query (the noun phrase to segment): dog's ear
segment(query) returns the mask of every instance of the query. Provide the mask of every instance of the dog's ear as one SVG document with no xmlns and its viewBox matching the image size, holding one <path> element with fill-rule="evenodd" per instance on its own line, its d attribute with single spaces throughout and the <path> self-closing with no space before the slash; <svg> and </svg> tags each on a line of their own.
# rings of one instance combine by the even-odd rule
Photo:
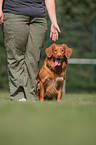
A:
<svg viewBox="0 0 96 145">
<path fill-rule="evenodd" d="M 67 46 L 68 45 L 63 44 L 62 45 L 65 50 L 65 54 L 66 58 L 70 58 L 70 57 L 72 53 L 72 49 Z"/>
<path fill-rule="evenodd" d="M 56 45 L 57 44 L 52 44 L 51 46 L 46 49 L 47 58 L 48 56 L 50 58 L 52 55 L 52 50 Z"/>
</svg>

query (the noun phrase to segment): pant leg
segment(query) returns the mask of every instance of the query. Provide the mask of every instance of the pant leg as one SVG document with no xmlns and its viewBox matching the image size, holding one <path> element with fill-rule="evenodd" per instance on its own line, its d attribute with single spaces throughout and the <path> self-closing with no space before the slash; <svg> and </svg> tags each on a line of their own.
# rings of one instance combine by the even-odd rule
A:
<svg viewBox="0 0 96 145">
<path fill-rule="evenodd" d="M 46 32 L 47 28 L 46 18 L 31 18 L 30 21 L 29 35 L 28 42 L 26 48 L 25 61 L 27 68 L 28 77 L 24 88 L 26 93 L 26 95 L 29 100 L 31 99 L 31 95 L 35 96 L 35 91 L 37 82 L 36 78 L 37 80 L 38 68 L 38 64 L 40 59 L 40 55 L 42 48 L 45 37 Z"/>
<path fill-rule="evenodd" d="M 8 13 L 4 13 L 4 30 L 5 44 L 7 52 L 8 68 L 8 74 L 10 90 L 10 96 L 12 100 L 17 100 L 22 98 L 25 97 L 25 94 L 23 86 L 23 79 L 27 77 L 25 71 L 26 67 L 25 66 L 25 59 L 26 45 L 28 40 L 29 32 L 29 27 L 27 23 L 29 22 L 29 17 L 25 16 L 17 15 Z"/>
</svg>

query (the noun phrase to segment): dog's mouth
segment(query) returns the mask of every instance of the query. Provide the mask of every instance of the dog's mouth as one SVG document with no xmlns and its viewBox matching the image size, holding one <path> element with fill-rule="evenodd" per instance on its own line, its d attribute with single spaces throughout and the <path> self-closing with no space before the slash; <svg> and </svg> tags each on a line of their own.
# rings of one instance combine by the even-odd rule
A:
<svg viewBox="0 0 96 145">
<path fill-rule="evenodd" d="M 62 61 L 61 59 L 55 59 L 55 61 L 53 65 L 54 67 L 59 66 L 61 65 Z"/>
</svg>

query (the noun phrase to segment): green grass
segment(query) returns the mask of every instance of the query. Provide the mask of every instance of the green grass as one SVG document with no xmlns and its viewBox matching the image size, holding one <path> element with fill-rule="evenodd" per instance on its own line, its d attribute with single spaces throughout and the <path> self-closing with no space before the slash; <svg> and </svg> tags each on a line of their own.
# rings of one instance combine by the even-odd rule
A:
<svg viewBox="0 0 96 145">
<path fill-rule="evenodd" d="M 57 101 L 36 102 L 33 103 L 29 102 L 11 102 L 9 98 L 9 93 L 7 92 L 0 92 L 0 145 L 96 145 L 96 94 L 69 94 L 63 95 L 62 102 L 60 103 L 55 102 Z"/>
</svg>

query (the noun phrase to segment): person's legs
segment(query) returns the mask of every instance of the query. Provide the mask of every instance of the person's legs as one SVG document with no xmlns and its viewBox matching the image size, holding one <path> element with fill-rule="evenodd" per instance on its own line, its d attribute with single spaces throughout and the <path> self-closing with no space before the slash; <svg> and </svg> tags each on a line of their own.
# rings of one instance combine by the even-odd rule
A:
<svg viewBox="0 0 96 145">
<path fill-rule="evenodd" d="M 25 60 L 27 68 L 27 73 L 28 75 L 26 83 L 24 89 L 28 100 L 29 98 L 29 101 L 32 97 L 32 95 L 34 99 L 35 97 L 35 93 L 37 81 L 38 70 L 38 66 L 40 58 L 40 53 L 42 49 L 43 43 L 44 41 L 47 28 L 46 18 L 31 18 L 30 16 L 30 21 L 29 36 L 27 45 L 26 49 Z"/>
<path fill-rule="evenodd" d="M 24 98 L 25 98 L 32 101 L 36 100 L 35 92 L 36 86 L 36 81 L 38 70 L 38 63 L 40 58 L 40 54 L 42 46 L 44 40 L 47 27 L 45 18 L 31 18 L 30 16 L 30 24 L 29 21 L 29 17 L 27 16 L 18 15 L 6 13 L 4 15 L 4 30 L 5 44 L 7 52 L 8 68 L 8 74 L 10 90 L 10 96 L 12 100 L 18 100 Z"/>
<path fill-rule="evenodd" d="M 4 13 L 4 30 L 5 44 L 7 52 L 8 68 L 8 74 L 10 90 L 10 96 L 12 100 L 18 100 L 22 98 L 26 97 L 25 94 L 24 90 L 23 85 L 22 79 L 26 79 L 24 78 L 25 72 L 25 60 L 26 44 L 28 40 L 29 32 L 29 26 L 27 24 L 29 21 L 29 17 L 25 16 L 17 15 L 8 13 Z"/>
</svg>

